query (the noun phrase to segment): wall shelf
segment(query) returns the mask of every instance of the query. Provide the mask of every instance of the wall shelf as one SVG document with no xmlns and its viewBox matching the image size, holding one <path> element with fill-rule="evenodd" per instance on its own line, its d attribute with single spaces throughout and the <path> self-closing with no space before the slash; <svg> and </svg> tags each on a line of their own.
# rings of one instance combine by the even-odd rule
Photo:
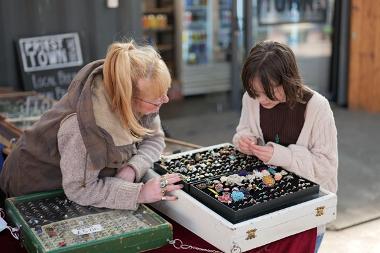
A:
<svg viewBox="0 0 380 253">
<path fill-rule="evenodd" d="M 179 85 L 179 71 L 177 62 L 178 60 L 178 55 L 177 51 L 182 47 L 178 41 L 177 26 L 176 21 L 178 17 L 176 17 L 176 0 L 144 0 L 142 3 L 142 22 L 143 38 L 146 43 L 151 45 L 156 48 L 167 65 L 172 76 L 172 89 L 176 90 L 180 90 Z M 172 100 L 182 96 L 177 94 L 172 96 L 170 95 L 174 93 L 169 90 L 169 96 Z"/>
<path fill-rule="evenodd" d="M 171 6 L 167 7 L 157 8 L 151 8 L 144 10 L 144 14 L 170 14 L 174 12 L 174 8 Z"/>
</svg>

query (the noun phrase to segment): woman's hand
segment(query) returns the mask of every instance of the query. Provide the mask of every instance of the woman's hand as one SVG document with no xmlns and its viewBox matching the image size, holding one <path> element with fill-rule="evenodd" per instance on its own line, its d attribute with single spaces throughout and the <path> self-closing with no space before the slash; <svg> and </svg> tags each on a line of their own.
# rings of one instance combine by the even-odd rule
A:
<svg viewBox="0 0 380 253">
<path fill-rule="evenodd" d="M 177 197 L 175 196 L 166 195 L 167 192 L 178 190 L 183 188 L 183 185 L 173 185 L 176 183 L 182 181 L 181 177 L 177 174 L 166 174 L 165 176 L 153 178 L 147 181 L 143 186 L 138 197 L 137 203 L 151 203 L 156 202 L 162 200 L 168 200 L 170 201 L 177 200 Z M 161 188 L 160 182 L 162 178 L 166 178 L 167 182 L 166 187 Z"/>
<path fill-rule="evenodd" d="M 273 146 L 270 145 L 260 146 L 256 144 L 251 143 L 249 146 L 249 149 L 253 154 L 254 155 L 262 161 L 266 163 L 272 158 L 274 150 Z"/>
<path fill-rule="evenodd" d="M 118 172 L 115 177 L 117 177 L 129 182 L 134 182 L 135 180 L 135 171 L 131 166 L 127 165 L 126 166 L 118 170 Z"/>
<path fill-rule="evenodd" d="M 251 144 L 257 144 L 257 139 L 254 137 L 246 136 L 242 136 L 239 140 L 238 145 L 238 149 L 239 151 L 248 155 L 254 155 L 250 148 Z"/>
<path fill-rule="evenodd" d="M 239 151 L 248 155 L 253 155 L 264 162 L 268 162 L 272 157 L 273 155 L 274 149 L 271 145 L 261 146 L 257 144 L 257 140 L 255 137 L 247 136 L 243 136 L 239 139 L 238 146 L 239 144 L 238 149 Z"/>
</svg>

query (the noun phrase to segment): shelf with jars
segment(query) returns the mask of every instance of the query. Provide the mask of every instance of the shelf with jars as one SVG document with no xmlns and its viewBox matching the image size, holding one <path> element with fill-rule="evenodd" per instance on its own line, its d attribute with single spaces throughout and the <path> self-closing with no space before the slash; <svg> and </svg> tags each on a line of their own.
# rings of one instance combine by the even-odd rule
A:
<svg viewBox="0 0 380 253">
<path fill-rule="evenodd" d="M 178 57 L 177 51 L 178 39 L 176 25 L 175 5 L 177 1 L 173 0 L 146 0 L 142 2 L 142 15 L 141 19 L 143 31 L 143 38 L 146 43 L 152 45 L 158 51 L 169 68 L 173 81 L 171 90 L 169 92 L 170 99 L 176 99 L 182 97 L 180 93 L 180 87 L 174 87 L 179 85 L 179 76 L 176 62 Z M 172 92 L 172 90 L 176 90 L 176 92 Z"/>
</svg>

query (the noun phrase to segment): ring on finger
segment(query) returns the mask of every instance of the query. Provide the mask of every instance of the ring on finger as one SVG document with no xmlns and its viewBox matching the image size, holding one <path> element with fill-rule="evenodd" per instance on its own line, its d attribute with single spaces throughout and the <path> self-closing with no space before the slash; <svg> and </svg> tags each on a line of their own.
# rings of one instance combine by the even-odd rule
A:
<svg viewBox="0 0 380 253">
<path fill-rule="evenodd" d="M 160 178 L 160 188 L 165 188 L 168 184 L 168 179 L 167 181 L 166 176 L 165 178 L 164 176 Z"/>
<path fill-rule="evenodd" d="M 161 187 L 161 192 L 163 196 L 167 193 L 167 191 L 166 187 L 162 188 Z"/>
</svg>

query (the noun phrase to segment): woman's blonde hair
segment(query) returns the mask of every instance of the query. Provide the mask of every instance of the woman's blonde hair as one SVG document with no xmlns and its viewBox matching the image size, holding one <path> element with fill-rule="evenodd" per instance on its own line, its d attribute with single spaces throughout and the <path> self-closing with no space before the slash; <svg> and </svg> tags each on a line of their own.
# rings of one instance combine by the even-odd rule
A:
<svg viewBox="0 0 380 253">
<path fill-rule="evenodd" d="M 132 41 L 127 42 L 115 42 L 109 46 L 105 60 L 103 70 L 103 74 L 105 89 L 111 101 L 111 109 L 118 112 L 125 127 L 130 129 L 131 133 L 139 136 L 143 136 L 152 132 L 140 124 L 134 113 L 132 106 L 132 98 L 139 92 L 137 86 L 138 80 L 143 79 L 149 80 L 154 84 L 149 91 L 154 97 L 161 97 L 166 93 L 171 84 L 171 77 L 168 68 L 154 48 L 150 46 L 138 46 Z"/>
</svg>

